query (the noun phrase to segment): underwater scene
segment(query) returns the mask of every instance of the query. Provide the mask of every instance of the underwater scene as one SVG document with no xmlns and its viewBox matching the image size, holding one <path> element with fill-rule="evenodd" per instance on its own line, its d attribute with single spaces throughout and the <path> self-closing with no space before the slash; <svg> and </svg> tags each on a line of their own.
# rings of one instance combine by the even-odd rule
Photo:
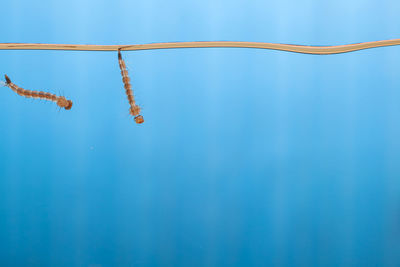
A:
<svg viewBox="0 0 400 267">
<path fill-rule="evenodd" d="M 114 45 L 120 47 L 111 51 L 93 51 L 25 49 L 0 48 L 0 228 L 0 266 L 85 266 L 96 267 L 119 266 L 400 266 L 400 46 L 393 45 L 336 54 L 324 55 L 239 47 L 224 47 L 129 50 L 129 46 L 155 43 L 208 41 L 259 42 L 313 46 L 336 46 L 400 38 L 399 1 L 353 0 L 322 1 L 218 0 L 186 1 L 177 0 L 115 1 L 51 1 L 14 0 L 2 3 L 0 43 L 91 45 Z"/>
</svg>

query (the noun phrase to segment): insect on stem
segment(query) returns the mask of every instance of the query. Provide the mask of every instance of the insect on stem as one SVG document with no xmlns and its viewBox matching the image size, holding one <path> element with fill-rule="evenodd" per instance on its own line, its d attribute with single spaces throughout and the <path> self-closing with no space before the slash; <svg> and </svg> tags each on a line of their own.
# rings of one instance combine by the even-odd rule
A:
<svg viewBox="0 0 400 267">
<path fill-rule="evenodd" d="M 142 115 L 140 115 L 140 111 L 141 111 L 140 107 L 136 104 L 132 89 L 132 87 L 130 83 L 130 80 L 126 66 L 121 54 L 120 49 L 118 51 L 118 59 L 120 70 L 121 70 L 122 80 L 124 84 L 125 91 L 130 105 L 130 114 L 135 117 L 134 118 L 135 122 L 138 124 L 144 123 L 144 119 Z"/>
</svg>

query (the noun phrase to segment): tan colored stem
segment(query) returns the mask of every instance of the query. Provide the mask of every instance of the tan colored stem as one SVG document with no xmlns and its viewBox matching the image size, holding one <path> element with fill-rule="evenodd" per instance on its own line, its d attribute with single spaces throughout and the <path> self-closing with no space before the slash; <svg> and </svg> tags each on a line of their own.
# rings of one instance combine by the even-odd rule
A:
<svg viewBox="0 0 400 267">
<path fill-rule="evenodd" d="M 335 54 L 356 51 L 364 49 L 380 47 L 400 45 L 400 39 L 395 39 L 391 40 L 386 40 L 360 43 L 334 46 L 313 46 L 297 45 L 273 43 L 251 42 L 218 41 L 185 42 L 152 43 L 148 44 L 120 45 L 85 45 L 63 44 L 44 44 L 22 43 L 0 43 L 0 50 L 67 50 L 90 51 L 116 51 L 119 49 L 127 51 L 138 50 L 166 49 L 171 48 L 194 48 L 217 47 L 255 48 L 277 50 L 308 54 Z"/>
</svg>

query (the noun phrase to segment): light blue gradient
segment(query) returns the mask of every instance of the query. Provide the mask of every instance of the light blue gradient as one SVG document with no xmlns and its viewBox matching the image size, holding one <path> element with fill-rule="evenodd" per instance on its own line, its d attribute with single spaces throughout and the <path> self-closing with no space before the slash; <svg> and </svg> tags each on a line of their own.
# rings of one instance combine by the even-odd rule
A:
<svg viewBox="0 0 400 267">
<path fill-rule="evenodd" d="M 0 75 L 8 74 L 15 83 L 25 88 L 61 93 L 75 102 L 71 111 L 59 111 L 54 103 L 22 98 L 4 86 L 0 92 L 0 266 L 400 266 L 400 47 L 387 47 L 331 56 L 316 56 L 274 51 L 231 48 L 185 49 L 127 52 L 123 53 L 130 72 L 135 95 L 143 109 L 144 125 L 137 126 L 130 115 L 115 52 L 29 51 L 0 51 Z M 103 44 L 131 44 L 176 41 L 213 41 L 220 40 L 273 42 L 312 45 L 333 45 L 400 38 L 399 1 L 346 0 L 264 1 L 206 0 L 199 1 L 163 0 L 129 1 L 13 1 L 2 3 L 0 42 Z"/>
</svg>

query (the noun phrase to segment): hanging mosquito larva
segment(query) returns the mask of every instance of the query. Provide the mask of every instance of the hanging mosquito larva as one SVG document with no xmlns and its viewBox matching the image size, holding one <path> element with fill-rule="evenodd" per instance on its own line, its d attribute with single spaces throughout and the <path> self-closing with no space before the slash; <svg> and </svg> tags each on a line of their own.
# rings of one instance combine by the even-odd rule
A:
<svg viewBox="0 0 400 267">
<path fill-rule="evenodd" d="M 140 115 L 140 111 L 141 111 L 140 107 L 136 104 L 132 89 L 132 87 L 130 83 L 130 80 L 126 66 L 121 54 L 120 50 L 118 50 L 118 58 L 119 66 L 121 70 L 122 79 L 126 93 L 130 106 L 130 114 L 133 116 L 136 123 L 140 124 L 144 122 L 144 119 L 142 115 Z"/>
<path fill-rule="evenodd" d="M 41 91 L 39 91 L 27 90 L 20 87 L 11 82 L 10 78 L 6 75 L 5 76 L 5 81 L 6 79 L 5 85 L 11 89 L 19 95 L 29 98 L 37 98 L 51 101 L 56 103 L 60 108 L 64 108 L 67 110 L 71 109 L 72 105 L 72 101 L 71 100 L 67 100 L 64 96 L 57 96 L 53 94 Z"/>
</svg>

